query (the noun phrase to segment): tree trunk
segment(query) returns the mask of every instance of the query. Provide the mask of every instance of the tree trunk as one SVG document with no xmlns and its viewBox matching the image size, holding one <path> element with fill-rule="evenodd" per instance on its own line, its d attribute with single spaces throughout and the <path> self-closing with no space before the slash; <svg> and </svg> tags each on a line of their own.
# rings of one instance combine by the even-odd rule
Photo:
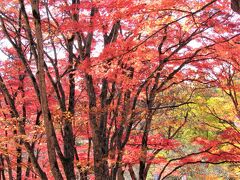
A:
<svg viewBox="0 0 240 180">
<path fill-rule="evenodd" d="M 6 179 L 4 171 L 4 159 L 2 153 L 0 156 L 0 180 L 5 180 Z"/>
<path fill-rule="evenodd" d="M 129 165 L 129 172 L 132 179 L 133 180 L 137 180 L 135 173 L 131 165 Z"/>
<path fill-rule="evenodd" d="M 31 166 L 30 168 L 31 162 L 30 156 L 29 158 L 28 156 L 27 168 L 25 174 L 25 180 L 27 180 L 28 177 L 29 179 L 30 171 Z"/>
<path fill-rule="evenodd" d="M 91 75 L 86 75 L 86 81 L 88 94 L 89 100 L 89 110 L 90 108 L 89 115 L 90 124 L 92 131 L 93 150 L 94 160 L 94 171 L 96 180 L 108 180 L 109 178 L 109 172 L 108 163 L 107 158 L 108 160 L 108 155 L 106 141 L 106 134 L 103 133 L 101 127 L 97 122 L 96 107 L 96 96 L 93 84 L 93 80 Z"/>
<path fill-rule="evenodd" d="M 44 64 L 43 40 L 41 28 L 41 22 L 39 8 L 39 0 L 34 0 L 31 2 L 32 8 L 32 12 L 33 14 L 35 27 L 37 44 L 38 56 L 37 63 L 38 63 L 37 67 L 38 73 L 38 78 L 40 90 L 41 107 L 44 120 L 45 129 L 47 138 L 47 145 L 48 155 L 51 171 L 53 175 L 53 177 L 57 180 L 63 180 L 63 178 L 58 166 L 58 164 L 55 151 L 55 134 L 53 124 L 51 121 L 49 112 L 47 96 L 46 87 L 45 77 Z"/>
<path fill-rule="evenodd" d="M 96 180 L 109 180 L 109 176 L 108 163 L 107 158 L 103 152 L 103 147 L 100 145 L 99 140 L 98 138 L 94 137 L 93 138 L 93 142 L 94 158 L 94 171 Z"/>
<path fill-rule="evenodd" d="M 67 180 L 72 180 L 76 179 L 74 169 L 74 155 L 75 151 L 74 146 L 75 144 L 73 131 L 71 118 L 74 116 L 75 98 L 75 83 L 74 74 L 70 73 L 69 76 L 69 105 L 67 114 L 63 121 L 64 123 L 63 127 L 64 135 L 63 139 L 64 143 L 64 157 L 65 155 L 64 169 L 66 176 Z M 73 39 L 75 38 L 71 38 L 71 40 L 68 40 L 69 63 L 71 66 L 73 69 Z"/>
<path fill-rule="evenodd" d="M 17 171 L 16 169 L 17 174 L 17 178 L 15 179 L 20 180 L 22 179 L 22 148 L 21 147 L 17 147 L 16 152 L 17 150 Z M 20 141 L 20 146 L 22 143 L 20 139 Z"/>
<path fill-rule="evenodd" d="M 8 155 L 5 156 L 5 157 L 7 164 L 8 170 L 8 174 L 9 180 L 13 180 L 13 176 L 12 171 L 11 163 L 10 159 Z"/>
</svg>

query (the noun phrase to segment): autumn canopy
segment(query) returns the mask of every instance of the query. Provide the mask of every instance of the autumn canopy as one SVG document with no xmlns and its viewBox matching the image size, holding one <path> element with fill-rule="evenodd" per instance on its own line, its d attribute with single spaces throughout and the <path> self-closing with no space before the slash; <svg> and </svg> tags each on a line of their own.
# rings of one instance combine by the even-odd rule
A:
<svg viewBox="0 0 240 180">
<path fill-rule="evenodd" d="M 13 0 L 0 2 L 0 88 L 0 179 L 38 179 L 73 180 L 78 179 L 115 180 L 130 179 L 137 180 L 188 177 L 195 179 L 217 178 L 219 177 L 239 179 L 240 147 L 240 108 L 239 104 L 240 78 L 240 28 L 239 1 L 233 0 L 143 0 Z"/>
</svg>

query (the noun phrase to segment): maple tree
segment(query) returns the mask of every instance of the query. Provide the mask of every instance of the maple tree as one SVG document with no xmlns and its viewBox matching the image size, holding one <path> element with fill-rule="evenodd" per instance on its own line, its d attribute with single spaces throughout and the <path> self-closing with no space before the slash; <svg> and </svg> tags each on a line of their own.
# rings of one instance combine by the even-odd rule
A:
<svg viewBox="0 0 240 180">
<path fill-rule="evenodd" d="M 185 136 L 180 135 L 188 124 L 189 118 L 194 119 L 192 112 L 192 99 L 198 88 L 198 84 L 220 87 L 212 77 L 213 73 L 218 78 L 222 79 L 222 73 L 216 73 L 216 68 L 220 69 L 227 63 L 238 65 L 239 39 L 239 17 L 230 10 L 230 3 L 225 0 L 220 1 L 214 0 L 194 1 L 190 0 L 170 1 L 129 0 L 89 1 L 72 0 L 72 1 L 51 0 L 0 1 L 2 8 L 0 12 L 2 53 L 0 77 L 1 135 L 0 177 L 14 179 L 30 178 L 49 179 L 88 179 L 92 177 L 99 180 L 114 179 L 123 179 L 128 171 L 132 179 L 146 179 L 153 164 L 158 166 L 158 179 L 163 179 L 174 173 L 180 168 L 188 164 L 206 163 L 215 164 L 239 162 L 239 147 L 231 142 L 229 135 L 232 131 L 228 129 L 213 139 L 204 138 L 199 135 L 184 142 Z M 185 143 L 195 143 L 198 148 L 189 152 L 178 153 L 172 158 L 163 152 L 179 152 Z M 133 168 L 139 164 L 137 172 Z M 226 149 L 224 145 L 232 146 Z"/>
</svg>

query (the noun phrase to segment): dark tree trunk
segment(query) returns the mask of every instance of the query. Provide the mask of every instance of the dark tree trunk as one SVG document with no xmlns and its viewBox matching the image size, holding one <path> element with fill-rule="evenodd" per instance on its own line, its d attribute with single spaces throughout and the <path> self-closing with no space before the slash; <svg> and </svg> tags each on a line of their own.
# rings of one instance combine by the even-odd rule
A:
<svg viewBox="0 0 240 180">
<path fill-rule="evenodd" d="M 30 169 L 31 161 L 30 157 L 28 157 L 27 170 L 26 168 L 25 177 L 26 177 L 25 180 L 27 180 L 28 176 L 29 178 L 30 173 Z"/>
<path fill-rule="evenodd" d="M 135 173 L 131 165 L 129 165 L 129 172 L 132 179 L 133 180 L 137 180 Z"/>
<path fill-rule="evenodd" d="M 11 162 L 8 155 L 5 156 L 5 157 L 7 164 L 8 174 L 9 180 L 13 180 L 13 176 L 12 171 Z"/>
<path fill-rule="evenodd" d="M 16 149 L 17 153 L 17 168 L 16 172 L 17 174 L 17 178 L 15 179 L 20 180 L 22 179 L 22 149 L 23 148 L 19 147 Z M 20 139 L 20 141 L 20 146 L 22 143 Z"/>
<path fill-rule="evenodd" d="M 0 167 L 1 165 L 0 170 L 0 180 L 5 180 L 6 179 L 4 171 L 4 159 L 2 153 L 0 156 Z"/>
<path fill-rule="evenodd" d="M 74 74 L 70 73 L 69 76 L 69 101 L 68 114 L 64 117 L 63 122 L 64 122 L 63 129 L 64 134 L 63 138 L 64 144 L 64 154 L 65 158 L 64 165 L 64 169 L 67 180 L 72 180 L 76 179 L 74 169 L 74 155 L 75 153 L 74 144 L 75 146 L 74 137 L 72 125 L 72 121 L 71 118 L 72 118 L 74 114 L 75 100 L 75 83 Z M 74 37 L 72 37 L 72 38 L 68 40 L 68 45 L 67 43 L 69 55 L 69 63 L 73 70 L 73 43 Z"/>
<path fill-rule="evenodd" d="M 92 134 L 94 162 L 94 171 L 96 180 L 108 180 L 109 178 L 109 174 L 108 163 L 107 158 L 108 160 L 108 154 L 106 142 L 107 142 L 106 135 L 102 129 L 99 127 L 105 128 L 105 125 L 102 125 L 97 122 L 96 107 L 96 96 L 93 84 L 93 80 L 91 75 L 86 75 L 86 79 L 88 95 L 89 99 L 89 108 L 90 110 L 89 115 L 90 125 L 92 130 Z M 101 121 L 105 121 L 102 118 Z"/>
</svg>

